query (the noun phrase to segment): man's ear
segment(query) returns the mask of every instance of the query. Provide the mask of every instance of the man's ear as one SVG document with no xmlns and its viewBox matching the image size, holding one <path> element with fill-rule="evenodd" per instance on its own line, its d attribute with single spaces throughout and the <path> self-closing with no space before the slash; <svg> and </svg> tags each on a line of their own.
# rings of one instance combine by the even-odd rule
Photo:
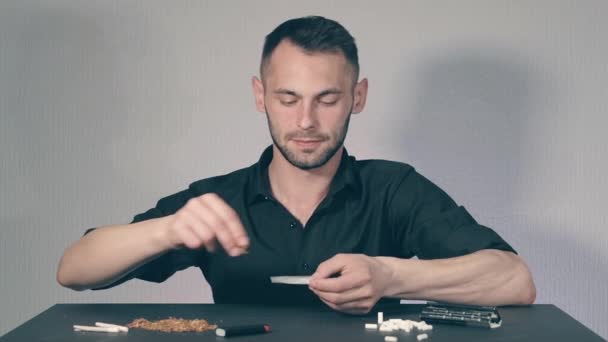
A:
<svg viewBox="0 0 608 342">
<path fill-rule="evenodd" d="M 262 82 L 258 77 L 254 76 L 252 78 L 252 88 L 255 101 L 256 109 L 259 112 L 264 113 L 266 112 L 265 108 L 264 93 L 264 86 Z"/>
<path fill-rule="evenodd" d="M 354 101 L 353 106 L 352 113 L 356 114 L 362 112 L 365 106 L 366 102 L 368 87 L 368 81 L 366 77 L 356 84 L 354 92 Z"/>
</svg>

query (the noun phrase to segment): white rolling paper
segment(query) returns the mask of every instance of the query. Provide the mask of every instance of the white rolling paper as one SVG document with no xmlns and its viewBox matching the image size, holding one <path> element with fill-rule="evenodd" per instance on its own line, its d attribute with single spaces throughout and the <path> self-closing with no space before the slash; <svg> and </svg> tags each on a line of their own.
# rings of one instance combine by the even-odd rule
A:
<svg viewBox="0 0 608 342">
<path fill-rule="evenodd" d="M 270 277 L 272 283 L 290 284 L 293 285 L 308 285 L 311 277 L 309 276 L 272 276 L 274 277 Z"/>
</svg>

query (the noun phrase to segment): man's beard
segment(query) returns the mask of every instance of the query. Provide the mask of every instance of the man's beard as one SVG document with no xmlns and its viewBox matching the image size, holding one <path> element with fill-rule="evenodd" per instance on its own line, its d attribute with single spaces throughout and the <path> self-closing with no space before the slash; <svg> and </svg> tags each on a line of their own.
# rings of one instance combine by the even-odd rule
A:
<svg viewBox="0 0 608 342">
<path fill-rule="evenodd" d="M 331 145 L 327 147 L 314 159 L 299 158 L 296 152 L 289 149 L 287 145 L 290 140 L 294 138 L 318 139 L 326 142 L 330 137 L 326 135 L 299 133 L 291 133 L 286 135 L 285 140 L 285 144 L 281 144 L 279 140 L 278 134 L 273 127 L 268 114 L 266 110 L 266 112 L 269 128 L 272 140 L 286 160 L 292 165 L 300 169 L 305 170 L 315 169 L 324 165 L 330 160 L 343 145 L 348 129 L 351 113 L 348 116 L 338 133 L 336 141 Z"/>
</svg>

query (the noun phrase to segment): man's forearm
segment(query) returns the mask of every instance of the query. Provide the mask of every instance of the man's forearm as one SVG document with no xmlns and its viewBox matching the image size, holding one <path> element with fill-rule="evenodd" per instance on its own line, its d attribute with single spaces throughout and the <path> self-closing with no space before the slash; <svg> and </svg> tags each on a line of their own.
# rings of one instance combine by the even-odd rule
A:
<svg viewBox="0 0 608 342">
<path fill-rule="evenodd" d="M 138 223 L 132 225 L 110 226 L 98 229 L 88 234 L 66 249 L 60 261 L 57 273 L 57 280 L 61 285 L 76 290 L 82 290 L 104 286 L 111 283 L 138 266 L 169 250 L 162 240 L 162 227 L 165 223 L 166 218 L 161 218 Z"/>
<path fill-rule="evenodd" d="M 386 289 L 384 296 L 411 299 L 433 300 L 467 304 L 484 305 L 530 304 L 535 301 L 536 291 L 532 278 L 528 268 L 521 258 L 513 253 L 497 250 L 482 250 L 471 254 L 454 258 L 430 260 L 402 259 L 387 257 L 376 257 L 380 261 L 390 269 L 393 275 Z"/>
</svg>

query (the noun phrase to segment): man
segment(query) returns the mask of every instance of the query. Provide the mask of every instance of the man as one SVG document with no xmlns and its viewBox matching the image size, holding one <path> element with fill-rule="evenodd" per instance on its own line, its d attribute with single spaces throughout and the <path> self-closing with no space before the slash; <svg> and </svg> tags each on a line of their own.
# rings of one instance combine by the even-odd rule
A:
<svg viewBox="0 0 608 342">
<path fill-rule="evenodd" d="M 211 286 L 216 303 L 257 303 L 324 304 L 336 310 L 354 314 L 369 312 L 380 300 L 421 299 L 488 305 L 531 303 L 535 300 L 535 288 L 528 268 L 515 251 L 491 229 L 477 224 L 464 208 L 455 204 L 449 196 L 406 164 L 381 160 L 359 161 L 348 155 L 343 146 L 351 114 L 364 110 L 368 84 L 366 79 L 359 80 L 357 49 L 353 37 L 337 22 L 320 17 L 305 17 L 284 22 L 266 37 L 260 69 L 260 79 L 253 77 L 252 84 L 257 111 L 266 113 L 273 144 L 262 155 L 258 163 L 230 174 L 197 181 L 184 190 L 160 200 L 154 208 L 136 216 L 131 224 L 111 226 L 92 230 L 64 252 L 57 274 L 58 283 L 76 290 L 108 288 L 133 278 L 162 282 L 177 271 L 192 266 L 200 267 Z M 269 277 L 276 275 L 312 275 L 309 287 L 270 284 Z"/>
</svg>

